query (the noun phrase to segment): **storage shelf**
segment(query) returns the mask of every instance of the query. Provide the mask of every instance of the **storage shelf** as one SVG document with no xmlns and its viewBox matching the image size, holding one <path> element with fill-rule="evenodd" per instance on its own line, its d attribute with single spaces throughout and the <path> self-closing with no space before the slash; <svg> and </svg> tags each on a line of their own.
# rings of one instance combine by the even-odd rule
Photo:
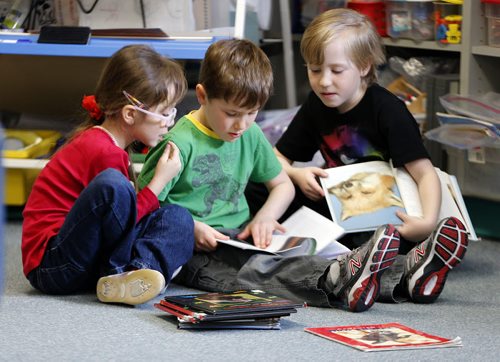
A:
<svg viewBox="0 0 500 362">
<path fill-rule="evenodd" d="M 500 58 L 500 47 L 482 46 L 475 46 L 473 47 L 472 48 L 472 54 L 479 55 L 487 56 L 496 57 Z"/>
<path fill-rule="evenodd" d="M 66 44 L 41 44 L 37 43 L 38 35 L 12 35 L 0 34 L 0 54 L 51 56 L 99 57 L 109 57 L 114 53 L 124 46 L 134 44 L 147 44 L 151 46 L 160 53 L 171 58 L 180 59 L 203 59 L 206 51 L 209 46 L 216 41 L 224 37 L 193 37 L 162 39 L 111 38 L 91 38 L 88 44 L 84 45 Z"/>
<path fill-rule="evenodd" d="M 422 41 L 418 42 L 414 40 L 408 39 L 396 39 L 388 37 L 384 37 L 383 42 L 385 46 L 400 47 L 419 49 L 436 50 L 441 51 L 456 52 L 460 52 L 462 49 L 462 44 L 442 44 L 435 41 Z"/>
</svg>

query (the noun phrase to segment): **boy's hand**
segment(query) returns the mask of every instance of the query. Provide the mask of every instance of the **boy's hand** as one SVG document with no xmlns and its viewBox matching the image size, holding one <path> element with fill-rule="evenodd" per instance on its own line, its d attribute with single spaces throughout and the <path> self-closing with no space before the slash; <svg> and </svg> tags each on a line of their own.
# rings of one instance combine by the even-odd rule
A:
<svg viewBox="0 0 500 362">
<path fill-rule="evenodd" d="M 217 243 L 216 239 L 228 240 L 229 238 L 228 236 L 221 233 L 216 230 L 208 225 L 204 223 L 199 221 L 194 221 L 194 227 L 195 245 L 194 249 L 197 251 L 201 251 L 208 252 L 214 251 L 217 247 Z"/>
<path fill-rule="evenodd" d="M 181 163 L 179 155 L 179 151 L 176 145 L 172 142 L 168 142 L 161 157 L 160 158 L 155 169 L 154 175 L 148 187 L 157 195 L 159 195 L 167 183 L 171 181 L 179 172 L 181 168 Z"/>
<path fill-rule="evenodd" d="M 317 201 L 324 197 L 324 192 L 321 186 L 317 181 L 317 177 L 327 177 L 328 175 L 326 171 L 318 167 L 302 167 L 300 168 L 294 168 L 292 179 L 295 184 L 299 187 L 306 197 L 314 201 Z"/>
<path fill-rule="evenodd" d="M 432 232 L 436 226 L 435 223 L 431 222 L 419 217 L 410 216 L 400 210 L 396 211 L 396 215 L 403 221 L 403 225 L 396 227 L 401 236 L 410 241 L 419 242 L 423 240 L 429 236 Z"/>
<path fill-rule="evenodd" d="M 257 216 L 236 236 L 240 239 L 245 240 L 251 235 L 255 246 L 261 248 L 265 248 L 270 245 L 273 233 L 276 230 L 284 233 L 286 229 L 274 219 L 262 216 Z"/>
</svg>

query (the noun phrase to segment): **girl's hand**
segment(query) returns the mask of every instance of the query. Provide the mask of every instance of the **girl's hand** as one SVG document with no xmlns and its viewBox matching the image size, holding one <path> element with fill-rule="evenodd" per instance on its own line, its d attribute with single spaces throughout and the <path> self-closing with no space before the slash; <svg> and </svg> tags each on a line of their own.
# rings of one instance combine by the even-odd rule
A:
<svg viewBox="0 0 500 362">
<path fill-rule="evenodd" d="M 214 251 L 217 247 L 217 243 L 216 239 L 228 240 L 229 236 L 223 234 L 208 225 L 204 223 L 199 221 L 194 221 L 194 227 L 195 245 L 194 249 L 197 251 L 201 251 L 208 252 Z"/>
<path fill-rule="evenodd" d="M 271 242 L 273 233 L 276 230 L 284 233 L 286 229 L 274 219 L 269 217 L 257 215 L 237 236 L 240 239 L 246 240 L 251 234 L 255 246 L 261 248 L 265 248 L 269 246 Z"/>
<path fill-rule="evenodd" d="M 314 201 L 317 201 L 324 197 L 324 192 L 321 186 L 317 181 L 317 177 L 327 177 L 328 175 L 326 171 L 318 167 L 303 167 L 299 168 L 294 168 L 293 172 L 291 176 L 294 183 L 299 187 L 306 197 Z"/>
<path fill-rule="evenodd" d="M 410 241 L 419 242 L 425 239 L 432 233 L 436 226 L 435 222 L 430 222 L 422 218 L 410 216 L 403 212 L 398 210 L 396 214 L 404 223 L 396 228 L 401 235 L 401 236 Z"/>
<path fill-rule="evenodd" d="M 179 154 L 179 150 L 176 145 L 172 142 L 168 142 L 162 155 L 159 160 L 155 169 L 155 173 L 148 186 L 157 196 L 159 195 L 167 183 L 171 181 L 179 172 L 181 168 L 181 162 Z"/>
</svg>

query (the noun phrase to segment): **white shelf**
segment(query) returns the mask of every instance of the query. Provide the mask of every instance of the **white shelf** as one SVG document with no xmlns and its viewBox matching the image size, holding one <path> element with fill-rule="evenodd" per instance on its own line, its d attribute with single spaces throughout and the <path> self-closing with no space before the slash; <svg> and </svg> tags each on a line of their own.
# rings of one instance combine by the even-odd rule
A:
<svg viewBox="0 0 500 362">
<path fill-rule="evenodd" d="M 4 168 L 15 169 L 41 169 L 45 167 L 49 160 L 47 159 L 24 159 L 6 158 L 2 157 L 2 165 Z M 134 169 L 136 172 L 140 172 L 142 168 L 143 164 L 141 163 L 134 163 Z"/>
<path fill-rule="evenodd" d="M 2 157 L 2 164 L 4 168 L 23 169 L 42 169 L 48 163 L 49 159 L 25 159 L 5 158 Z"/>
</svg>

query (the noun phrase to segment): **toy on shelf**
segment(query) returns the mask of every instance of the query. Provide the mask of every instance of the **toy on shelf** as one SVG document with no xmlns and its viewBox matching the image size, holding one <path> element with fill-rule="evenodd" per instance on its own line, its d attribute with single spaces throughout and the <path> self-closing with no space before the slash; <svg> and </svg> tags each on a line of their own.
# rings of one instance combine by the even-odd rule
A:
<svg viewBox="0 0 500 362">
<path fill-rule="evenodd" d="M 434 14 L 436 39 L 439 43 L 446 44 L 457 44 L 461 43 L 461 27 L 462 21 L 461 8 L 462 0 L 447 0 L 447 1 L 434 2 L 435 8 Z"/>
</svg>

